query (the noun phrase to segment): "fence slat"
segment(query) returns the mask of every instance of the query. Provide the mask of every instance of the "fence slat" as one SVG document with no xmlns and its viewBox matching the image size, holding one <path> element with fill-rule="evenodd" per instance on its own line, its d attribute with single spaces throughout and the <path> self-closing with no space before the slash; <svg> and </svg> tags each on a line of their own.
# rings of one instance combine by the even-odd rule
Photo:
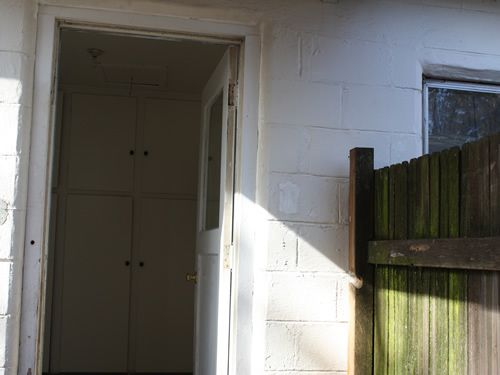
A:
<svg viewBox="0 0 500 375">
<path fill-rule="evenodd" d="M 440 227 L 439 223 L 440 215 L 440 156 L 437 152 L 432 154 L 430 158 L 429 171 L 429 238 L 439 238 L 440 232 Z"/>
<path fill-rule="evenodd" d="M 496 133 L 490 137 L 490 236 L 500 236 L 500 191 L 499 193 L 500 185 L 500 133 Z"/>
<path fill-rule="evenodd" d="M 389 286 L 388 282 L 389 278 L 389 266 L 378 266 L 375 270 L 375 277 L 376 281 L 375 288 L 374 304 L 376 312 L 374 322 L 374 374 L 379 374 L 383 375 L 388 373 L 389 331 L 388 325 L 389 313 Z"/>
<path fill-rule="evenodd" d="M 408 350 L 410 354 L 408 364 L 410 373 L 428 373 L 428 330 L 429 318 L 428 313 L 429 305 L 428 301 L 429 287 L 429 272 L 419 268 L 408 270 L 409 275 L 408 278 L 409 282 L 408 291 L 410 294 L 408 302 L 408 312 L 413 315 L 409 319 L 411 330 L 408 340 Z M 429 156 L 427 155 L 415 160 L 411 160 L 408 174 L 408 178 L 409 238 L 425 238 L 429 232 Z"/>
<path fill-rule="evenodd" d="M 418 346 L 419 349 L 418 354 L 418 373 L 429 374 L 429 316 L 430 272 L 428 268 L 419 268 L 419 281 L 417 285 L 418 300 L 417 321 L 419 325 Z M 417 174 L 418 178 L 417 185 L 417 206 L 416 210 L 417 220 L 416 224 L 417 228 L 416 238 L 428 238 L 430 233 L 430 218 L 431 214 L 430 207 L 430 155 L 425 155 L 418 159 L 417 168 Z"/>
<path fill-rule="evenodd" d="M 467 168 L 464 190 L 468 193 L 463 195 L 466 217 L 463 218 L 464 236 L 484 236 L 489 235 L 489 144 L 488 138 L 482 138 L 479 142 L 469 143 L 467 155 L 462 156 L 467 158 L 464 164 Z M 488 373 L 487 345 L 484 341 L 487 336 L 488 323 L 483 315 L 483 311 L 487 302 L 482 286 L 486 281 L 487 276 L 482 272 L 477 271 L 468 273 L 468 330 L 469 374 L 484 374 Z"/>
<path fill-rule="evenodd" d="M 460 236 L 460 184 L 461 180 L 460 173 L 460 157 L 461 155 L 459 147 L 454 147 L 449 150 L 448 169 L 447 177 L 448 177 L 448 229 L 448 238 L 455 238 Z"/>
<path fill-rule="evenodd" d="M 388 319 L 387 323 L 388 331 L 388 360 L 387 373 L 391 375 L 395 375 L 397 371 L 398 360 L 397 355 L 397 347 L 396 336 L 397 327 L 398 313 L 395 308 L 396 296 L 398 292 L 395 288 L 394 277 L 394 268 L 388 268 L 388 282 L 387 286 L 388 298 Z M 383 168 L 381 171 L 381 190 L 386 197 L 386 190 L 388 190 L 387 200 L 383 199 L 384 209 L 384 218 L 387 211 L 387 215 L 386 219 L 388 224 L 387 238 L 389 239 L 394 237 L 394 217 L 393 213 L 394 207 L 394 181 L 393 177 L 394 171 L 394 165 L 389 168 Z M 379 234 L 385 237 L 385 232 Z M 387 185 L 388 189 L 385 188 Z"/>
<path fill-rule="evenodd" d="M 429 181 L 430 159 L 429 155 L 425 155 L 418 159 L 417 158 L 416 173 L 417 178 L 416 185 L 416 194 L 415 217 L 415 238 L 429 238 L 430 212 L 430 186 Z"/>
<path fill-rule="evenodd" d="M 415 318 L 417 313 L 418 303 L 416 284 L 416 269 L 408 269 L 408 311 L 410 315 L 408 327 L 409 333 L 407 339 L 407 349 L 409 353 L 407 367 L 408 365 L 408 373 L 418 373 L 418 325 Z M 408 200 L 408 238 L 413 240 L 416 236 L 416 219 L 416 206 L 417 202 L 416 195 L 417 173 L 417 159 L 411 159 L 408 168 L 408 184 L 407 182 L 408 192 L 407 196 Z"/>
<path fill-rule="evenodd" d="M 433 269 L 428 271 L 429 275 L 430 292 L 429 297 L 429 374 L 446 374 L 448 369 L 448 282 L 449 272 L 445 269 Z M 440 226 L 441 200 L 448 198 L 448 194 L 441 195 L 441 155 L 438 153 L 432 153 L 430 161 L 430 220 L 429 237 L 435 239 L 439 238 L 440 234 Z"/>
<path fill-rule="evenodd" d="M 449 272 L 449 374 L 466 374 L 467 364 L 466 342 L 467 326 L 467 309 L 466 305 L 467 281 L 467 273 L 460 270 L 451 269 Z M 458 147 L 454 147 L 449 150 L 448 169 L 448 178 L 449 186 L 448 193 L 449 221 L 448 238 L 456 238 L 460 236 L 460 211 L 461 191 L 460 187 L 462 180 L 460 169 L 461 163 L 461 152 Z"/>
<path fill-rule="evenodd" d="M 408 191 L 408 162 L 404 162 L 397 165 L 395 171 L 395 192 L 397 199 L 395 199 L 394 216 L 395 214 L 395 231 L 394 236 L 396 240 L 403 240 L 408 238 L 408 201 L 407 197 Z"/>
<path fill-rule="evenodd" d="M 490 137 L 490 236 L 496 236 L 500 235 L 500 194 L 499 190 L 500 182 L 500 133 L 496 133 Z M 492 272 L 490 288 L 491 294 L 491 302 L 488 308 L 491 314 L 491 339 L 490 343 L 491 363 L 491 373 L 497 374 L 500 373 L 500 282 L 500 272 Z"/>
<path fill-rule="evenodd" d="M 449 311 L 448 313 L 449 305 L 448 300 L 449 296 L 448 289 L 449 272 L 443 269 L 430 271 L 430 308 L 431 312 L 430 319 L 430 343 L 429 353 L 430 369 L 429 373 L 435 375 L 448 374 L 449 358 L 449 342 L 448 337 Z"/>
<path fill-rule="evenodd" d="M 389 354 L 391 345 L 389 341 L 390 335 L 389 322 L 391 318 L 390 304 L 389 279 L 389 268 L 385 266 L 375 268 L 376 286 L 374 306 L 377 312 L 375 316 L 375 341 L 374 374 L 389 374 Z M 376 201 L 375 208 L 375 238 L 388 238 L 389 226 L 388 216 L 389 208 L 389 203 L 388 168 L 375 171 L 375 180 L 374 184 Z"/>
<path fill-rule="evenodd" d="M 407 269 L 403 267 L 391 267 L 389 273 L 391 299 L 390 300 L 390 305 L 393 312 L 392 317 L 390 333 L 393 336 L 391 341 L 393 345 L 392 349 L 393 353 L 391 364 L 392 364 L 391 373 L 396 374 L 405 373 L 408 349 L 407 343 L 408 329 L 408 307 L 406 298 L 408 285 L 407 280 Z M 406 213 L 406 165 L 398 164 L 390 167 L 390 197 L 389 201 L 390 205 L 390 222 L 394 222 L 392 233 L 389 234 L 394 238 L 405 236 L 407 218 L 402 216 Z"/>
<path fill-rule="evenodd" d="M 439 223 L 440 229 L 440 238 L 447 238 L 449 235 L 449 192 L 450 188 L 449 173 L 449 150 L 442 150 L 440 157 L 440 219 Z"/>
<path fill-rule="evenodd" d="M 409 353 L 408 348 L 408 338 L 409 334 L 408 323 L 409 323 L 407 295 L 408 291 L 408 269 L 405 267 L 394 267 L 394 276 L 396 284 L 394 289 L 398 291 L 397 303 L 394 308 L 398 312 L 397 319 L 396 341 L 398 364 L 396 368 L 396 373 L 406 373 Z M 395 231 L 394 235 L 396 240 L 403 240 L 407 239 L 408 228 L 407 223 L 408 219 L 407 214 L 408 210 L 407 199 L 407 175 L 408 163 L 404 162 L 395 166 L 393 175 L 391 175 L 391 183 L 395 185 L 394 210 Z"/>
<path fill-rule="evenodd" d="M 467 374 L 467 307 L 465 302 L 467 297 L 467 275 L 465 271 L 457 270 L 450 270 L 449 275 L 449 373 L 451 375 L 463 375 Z"/>
<path fill-rule="evenodd" d="M 375 171 L 375 194 L 376 198 L 375 215 L 376 219 L 375 224 L 375 237 L 382 239 L 389 239 L 389 168 L 385 166 L 385 168 Z"/>
<path fill-rule="evenodd" d="M 449 269 L 449 276 L 449 375 L 456 374 L 465 375 L 467 372 L 467 308 L 466 302 L 467 290 L 467 273 L 461 270 Z M 448 194 L 449 210 L 449 237 L 454 238 L 459 237 L 461 233 L 461 204 L 463 189 L 460 189 L 464 179 L 462 156 L 463 152 L 458 147 L 454 147 L 449 150 L 448 176 L 449 186 Z"/>
<path fill-rule="evenodd" d="M 388 182 L 389 186 L 389 192 L 388 205 L 389 203 L 388 212 L 388 222 L 389 226 L 388 231 L 388 240 L 395 240 L 395 210 L 396 188 L 396 177 L 395 179 L 396 171 L 396 165 L 391 165 L 389 169 L 389 178 Z"/>
<path fill-rule="evenodd" d="M 407 195 L 408 199 L 408 238 L 412 239 L 416 238 L 415 224 L 416 210 L 416 201 L 415 197 L 416 193 L 417 173 L 416 167 L 417 163 L 417 159 L 411 159 L 409 163 L 407 176 L 409 181 L 407 183 L 408 191 Z"/>
</svg>

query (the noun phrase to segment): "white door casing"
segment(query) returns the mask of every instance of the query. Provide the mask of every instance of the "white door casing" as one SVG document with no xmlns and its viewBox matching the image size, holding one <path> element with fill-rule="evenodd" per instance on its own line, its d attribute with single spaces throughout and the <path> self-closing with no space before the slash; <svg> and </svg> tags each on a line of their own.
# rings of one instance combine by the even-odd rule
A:
<svg viewBox="0 0 500 375">
<path fill-rule="evenodd" d="M 235 107 L 231 97 L 230 89 L 234 88 L 236 73 L 236 56 L 237 48 L 230 46 L 203 90 L 202 104 L 198 205 L 197 239 L 196 250 L 196 270 L 198 277 L 196 292 L 195 333 L 195 375 L 228 374 L 229 352 L 231 274 L 231 258 L 233 206 L 235 127 Z"/>
<path fill-rule="evenodd" d="M 239 333 L 232 341 L 231 373 L 246 373 L 254 364 L 251 359 L 259 344 L 252 341 L 254 328 L 248 322 L 252 320 L 253 308 L 253 248 L 255 244 L 255 226 L 250 224 L 258 217 L 256 207 L 258 123 L 259 111 L 259 87 L 261 44 L 259 28 L 252 24 L 238 24 L 187 17 L 171 17 L 164 14 L 151 15 L 124 11 L 41 5 L 38 9 L 36 61 L 35 65 L 31 137 L 26 141 L 37 140 L 31 143 L 29 155 L 25 153 L 25 159 L 29 159 L 29 186 L 27 190 L 28 201 L 25 237 L 26 241 L 24 258 L 17 268 L 23 268 L 25 272 L 18 272 L 16 277 L 22 279 L 21 312 L 19 338 L 19 349 L 11 352 L 12 365 L 20 375 L 41 373 L 43 344 L 46 261 L 48 249 L 48 223 L 49 219 L 52 133 L 53 126 L 55 71 L 59 30 L 62 26 L 85 29 L 85 28 L 118 31 L 125 33 L 158 36 L 163 36 L 171 32 L 191 36 L 195 39 L 210 41 L 212 35 L 217 35 L 217 42 L 226 36 L 228 41 L 241 40 L 245 53 L 241 54 L 242 71 L 240 81 L 246 83 L 240 85 L 241 94 L 245 99 L 238 113 L 241 128 L 236 142 L 239 158 L 236 181 L 237 199 L 235 203 L 235 227 L 234 232 L 236 247 L 235 266 L 238 271 L 237 284 L 232 286 L 232 293 L 239 296 L 234 301 L 233 317 L 238 317 L 234 331 Z M 245 299 L 245 309 L 238 309 L 238 300 Z M 64 20 L 72 20 L 69 24 Z M 17 341 L 17 335 L 12 340 Z"/>
</svg>

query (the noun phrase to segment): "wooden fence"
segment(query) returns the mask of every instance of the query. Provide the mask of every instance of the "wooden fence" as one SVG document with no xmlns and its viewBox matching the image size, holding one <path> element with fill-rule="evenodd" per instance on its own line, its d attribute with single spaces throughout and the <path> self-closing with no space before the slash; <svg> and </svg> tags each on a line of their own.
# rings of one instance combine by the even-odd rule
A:
<svg viewBox="0 0 500 375">
<path fill-rule="evenodd" d="M 349 355 L 349 374 L 499 374 L 500 331 L 499 281 L 500 259 L 500 199 L 499 189 L 500 173 L 500 133 L 463 146 L 461 150 L 457 147 L 373 171 L 373 149 L 356 149 L 351 151 L 350 230 L 350 270 L 364 279 L 363 289 L 351 288 L 351 337 Z"/>
</svg>

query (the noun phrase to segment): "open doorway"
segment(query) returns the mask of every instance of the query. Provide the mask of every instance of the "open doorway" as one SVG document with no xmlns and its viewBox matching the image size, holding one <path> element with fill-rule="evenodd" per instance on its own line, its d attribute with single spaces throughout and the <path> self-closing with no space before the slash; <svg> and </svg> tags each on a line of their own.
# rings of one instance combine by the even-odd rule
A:
<svg viewBox="0 0 500 375">
<path fill-rule="evenodd" d="M 59 56 L 57 113 L 52 186 L 52 201 L 43 370 L 50 373 L 193 373 L 194 284 L 186 282 L 185 274 L 193 270 L 195 258 L 196 205 L 201 95 L 203 87 L 226 50 L 228 45 L 141 37 L 76 30 L 62 30 Z"/>
</svg>

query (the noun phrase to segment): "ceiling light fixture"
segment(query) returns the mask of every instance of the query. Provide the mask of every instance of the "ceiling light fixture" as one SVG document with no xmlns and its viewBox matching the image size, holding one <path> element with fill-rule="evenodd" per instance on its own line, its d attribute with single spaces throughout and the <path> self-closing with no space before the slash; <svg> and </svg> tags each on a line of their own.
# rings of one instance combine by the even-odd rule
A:
<svg viewBox="0 0 500 375">
<path fill-rule="evenodd" d="M 97 61 L 97 58 L 101 56 L 104 52 L 102 50 L 95 48 L 91 48 L 87 49 L 87 51 L 92 57 L 92 65 L 98 65 L 101 63 Z"/>
</svg>

